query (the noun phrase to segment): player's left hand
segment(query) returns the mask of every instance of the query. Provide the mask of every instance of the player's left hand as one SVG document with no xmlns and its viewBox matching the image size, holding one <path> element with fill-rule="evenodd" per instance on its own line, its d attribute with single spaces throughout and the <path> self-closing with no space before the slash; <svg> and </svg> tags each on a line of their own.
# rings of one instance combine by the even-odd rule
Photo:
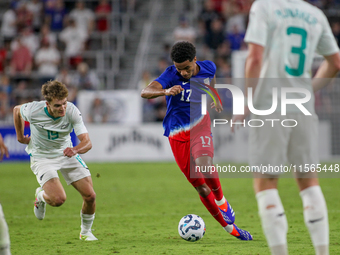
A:
<svg viewBox="0 0 340 255">
<path fill-rule="evenodd" d="M 214 102 L 211 103 L 211 108 L 215 108 L 215 110 L 219 113 L 221 113 L 223 111 L 223 107 L 219 101 L 220 100 L 216 100 L 216 104 L 217 102 L 216 106 Z"/>
<path fill-rule="evenodd" d="M 0 144 L 0 162 L 1 162 L 5 154 L 6 158 L 9 158 L 9 154 L 8 149 L 4 144 Z"/>
<path fill-rule="evenodd" d="M 77 154 L 77 150 L 74 148 L 67 147 L 63 152 L 64 156 L 71 157 L 72 157 Z"/>
</svg>

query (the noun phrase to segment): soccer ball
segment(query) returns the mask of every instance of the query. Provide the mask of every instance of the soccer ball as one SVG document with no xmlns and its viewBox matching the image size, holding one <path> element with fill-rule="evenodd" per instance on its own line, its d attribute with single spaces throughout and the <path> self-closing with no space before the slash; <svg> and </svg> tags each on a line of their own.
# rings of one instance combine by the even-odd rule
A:
<svg viewBox="0 0 340 255">
<path fill-rule="evenodd" d="M 178 230 L 179 234 L 183 239 L 187 241 L 194 242 L 199 240 L 204 236 L 206 228 L 203 220 L 201 217 L 194 214 L 188 214 L 181 219 L 178 226 Z"/>
</svg>

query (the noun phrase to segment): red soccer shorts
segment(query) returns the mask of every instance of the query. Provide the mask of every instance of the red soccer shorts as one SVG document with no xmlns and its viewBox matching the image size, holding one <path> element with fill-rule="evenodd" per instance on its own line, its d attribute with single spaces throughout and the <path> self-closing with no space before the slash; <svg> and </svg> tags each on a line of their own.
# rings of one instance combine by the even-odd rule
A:
<svg viewBox="0 0 340 255">
<path fill-rule="evenodd" d="M 169 138 L 170 145 L 176 161 L 179 167 L 190 183 L 195 187 L 197 187 L 205 183 L 204 177 L 202 173 L 195 171 L 195 159 L 204 156 L 208 156 L 213 158 L 214 152 L 213 142 L 210 128 L 208 129 L 203 129 L 199 132 L 195 133 L 194 137 L 190 137 L 190 141 L 180 141 Z"/>
</svg>

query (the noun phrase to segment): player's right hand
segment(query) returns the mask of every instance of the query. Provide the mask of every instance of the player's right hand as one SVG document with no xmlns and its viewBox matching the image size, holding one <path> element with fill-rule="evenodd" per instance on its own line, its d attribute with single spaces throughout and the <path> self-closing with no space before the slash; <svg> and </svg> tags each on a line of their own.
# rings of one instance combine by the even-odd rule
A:
<svg viewBox="0 0 340 255">
<path fill-rule="evenodd" d="M 31 139 L 29 135 L 26 135 L 20 139 L 18 139 L 19 142 L 23 144 L 29 144 L 30 140 Z"/>
<path fill-rule="evenodd" d="M 168 96 L 174 96 L 180 93 L 184 90 L 181 86 L 182 85 L 176 85 L 170 88 L 165 90 L 165 95 Z"/>
</svg>

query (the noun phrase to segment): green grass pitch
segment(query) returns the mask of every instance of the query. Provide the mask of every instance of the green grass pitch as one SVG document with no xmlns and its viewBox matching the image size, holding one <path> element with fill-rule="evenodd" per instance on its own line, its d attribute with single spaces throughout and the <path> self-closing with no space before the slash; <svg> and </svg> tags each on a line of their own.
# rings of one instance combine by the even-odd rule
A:
<svg viewBox="0 0 340 255">
<path fill-rule="evenodd" d="M 196 192 L 186 180 L 175 163 L 136 163 L 88 164 L 92 174 L 95 190 L 97 194 L 97 206 L 96 217 L 93 227 L 93 232 L 100 241 L 94 242 L 83 242 L 79 240 L 81 197 L 72 186 L 67 186 L 62 179 L 67 195 L 67 201 L 59 208 L 47 207 L 45 219 L 41 221 L 36 219 L 33 212 L 34 194 L 37 184 L 35 177 L 29 167 L 29 163 L 0 163 L 0 199 L 10 231 L 12 255 L 49 255 L 58 254 L 79 255 L 124 254 L 251 254 L 270 254 L 260 225 L 251 178 L 238 179 L 220 179 L 226 197 L 232 205 L 236 213 L 236 222 L 238 226 L 247 230 L 253 235 L 254 241 L 242 242 L 226 233 L 203 206 Z M 279 185 L 279 190 L 287 215 L 289 227 L 288 241 L 290 254 L 314 254 L 309 235 L 303 222 L 302 205 L 294 179 L 281 179 Z M 328 204 L 330 231 L 330 254 L 340 254 L 340 190 L 339 179 L 321 179 L 320 182 Z M 206 233 L 203 239 L 195 243 L 186 242 L 179 237 L 177 227 L 179 220 L 185 215 L 190 213 L 197 214 L 203 218 L 206 224 Z"/>
</svg>

